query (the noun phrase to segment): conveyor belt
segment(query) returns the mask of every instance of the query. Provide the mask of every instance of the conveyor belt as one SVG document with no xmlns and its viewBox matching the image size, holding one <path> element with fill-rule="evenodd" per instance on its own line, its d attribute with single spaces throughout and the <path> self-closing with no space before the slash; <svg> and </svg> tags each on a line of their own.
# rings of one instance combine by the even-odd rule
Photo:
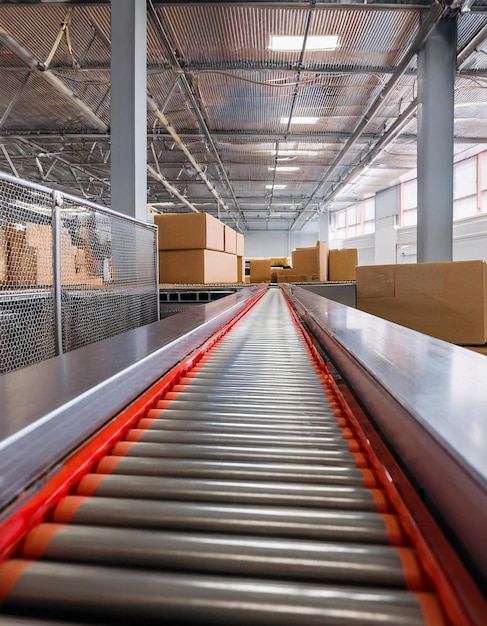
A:
<svg viewBox="0 0 487 626">
<path fill-rule="evenodd" d="M 330 383 L 304 341 L 279 290 L 272 290 L 171 389 L 77 484 L 75 490 L 61 499 L 46 521 L 30 530 L 14 557 L 0 564 L 0 611 L 8 624 L 37 619 L 78 623 L 250 624 L 331 625 L 385 624 L 442 626 L 451 622 L 400 515 L 343 414 Z"/>
</svg>

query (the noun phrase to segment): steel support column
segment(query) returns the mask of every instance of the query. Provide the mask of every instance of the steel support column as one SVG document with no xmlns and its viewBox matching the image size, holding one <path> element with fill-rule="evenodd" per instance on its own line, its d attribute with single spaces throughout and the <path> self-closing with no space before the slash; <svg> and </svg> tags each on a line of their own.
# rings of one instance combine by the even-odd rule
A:
<svg viewBox="0 0 487 626">
<path fill-rule="evenodd" d="M 455 20 L 438 22 L 418 56 L 418 157 L 418 222 L 417 226 L 418 262 L 439 262 L 452 260 L 453 238 L 453 157 L 454 135 L 454 88 L 456 64 L 456 41 L 457 25 Z"/>
<path fill-rule="evenodd" d="M 146 164 L 147 160 L 146 56 L 146 4 L 137 0 L 118 0 L 111 3 L 111 172 L 112 208 L 135 218 L 146 221 L 147 183 Z"/>
<path fill-rule="evenodd" d="M 327 208 L 323 213 L 319 213 L 319 237 L 320 241 L 329 241 L 329 212 Z"/>
</svg>

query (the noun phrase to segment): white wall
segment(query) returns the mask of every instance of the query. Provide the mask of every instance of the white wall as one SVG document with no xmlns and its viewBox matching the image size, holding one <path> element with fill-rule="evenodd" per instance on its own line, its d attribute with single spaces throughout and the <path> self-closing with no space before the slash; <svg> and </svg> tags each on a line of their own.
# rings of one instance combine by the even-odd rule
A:
<svg viewBox="0 0 487 626">
<path fill-rule="evenodd" d="M 318 232 L 261 231 L 244 232 L 245 248 L 245 257 L 248 258 L 276 256 L 291 256 L 291 252 L 294 248 L 301 247 L 310 247 L 315 245 L 318 240 Z"/>
<path fill-rule="evenodd" d="M 470 260 L 487 260 L 487 215 L 482 215 L 455 221 L 453 227 L 453 261 Z M 394 234 L 394 238 L 396 242 L 396 258 L 386 262 L 401 264 L 417 263 L 416 226 L 410 227 L 397 228 Z M 375 259 L 376 234 L 346 239 L 342 241 L 332 241 L 331 248 L 358 248 L 359 265 L 371 265 L 378 264 Z"/>
<path fill-rule="evenodd" d="M 319 238 L 318 232 L 260 231 L 245 232 L 245 257 L 290 256 L 292 249 L 299 247 L 310 247 L 315 245 Z M 487 260 L 487 215 L 483 214 L 478 216 L 455 221 L 453 227 L 453 260 Z M 379 263 L 376 259 L 376 233 L 342 240 L 335 240 L 330 243 L 330 248 L 357 248 L 359 265 L 373 265 Z M 416 227 L 395 228 L 393 235 L 396 247 L 396 258 L 386 262 L 401 264 L 417 262 L 416 237 Z"/>
<path fill-rule="evenodd" d="M 375 238 L 374 234 L 365 235 L 341 240 L 335 240 L 331 242 L 330 249 L 357 248 L 358 252 L 358 265 L 371 265 L 375 264 Z"/>
</svg>

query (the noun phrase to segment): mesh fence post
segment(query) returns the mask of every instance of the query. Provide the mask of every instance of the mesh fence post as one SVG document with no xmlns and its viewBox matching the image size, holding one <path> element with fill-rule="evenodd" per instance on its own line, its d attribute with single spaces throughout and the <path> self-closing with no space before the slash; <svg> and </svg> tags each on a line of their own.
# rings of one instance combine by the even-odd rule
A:
<svg viewBox="0 0 487 626">
<path fill-rule="evenodd" d="M 61 220 L 60 209 L 63 204 L 63 197 L 61 193 L 57 191 L 52 191 L 53 204 L 52 225 L 53 257 L 53 284 L 54 306 L 54 323 L 55 345 L 55 352 L 56 356 L 63 353 L 63 322 L 62 299 L 62 284 L 61 261 Z"/>
</svg>

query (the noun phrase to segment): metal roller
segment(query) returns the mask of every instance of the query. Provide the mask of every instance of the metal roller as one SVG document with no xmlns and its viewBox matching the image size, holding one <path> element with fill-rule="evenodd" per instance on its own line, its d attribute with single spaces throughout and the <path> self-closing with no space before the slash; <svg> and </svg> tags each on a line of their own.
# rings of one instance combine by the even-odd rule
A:
<svg viewBox="0 0 487 626">
<path fill-rule="evenodd" d="M 82 478 L 77 487 L 77 495 L 156 499 L 170 499 L 195 501 L 257 503 L 288 506 L 296 506 L 388 512 L 388 504 L 382 491 L 363 487 L 308 485 L 296 483 L 191 479 L 177 478 L 162 478 L 149 476 L 111 475 L 89 474 Z"/>
<path fill-rule="evenodd" d="M 386 590 L 332 585 L 276 582 L 249 578 L 245 579 L 144 571 L 134 569 L 14 560 L 0 566 L 0 585 L 9 586 L 10 590 L 5 607 L 18 605 L 46 612 L 54 605 L 79 620 L 81 616 L 119 617 L 126 624 L 138 624 L 153 621 L 160 623 L 229 624 L 248 626 L 249 622 L 261 626 L 292 624 L 296 626 L 374 626 L 381 623 L 397 626 L 444 626 L 435 597 L 427 593 L 414 593 L 398 590 Z"/>
<path fill-rule="evenodd" d="M 315 450 L 338 449 L 350 449 L 352 443 L 352 452 L 360 449 L 355 444 L 344 439 L 341 433 L 336 436 L 299 436 L 295 435 L 252 433 L 248 432 L 244 435 L 240 433 L 228 433 L 196 432 L 156 429 L 132 429 L 126 437 L 125 441 L 137 441 L 151 443 L 173 443 L 195 445 L 207 445 L 254 446 L 258 447 L 263 446 L 282 447 L 295 449 L 300 448 L 304 454 L 306 448 L 311 448 Z"/>
<path fill-rule="evenodd" d="M 280 539 L 197 533 L 191 535 L 179 532 L 70 525 L 41 524 L 29 533 L 22 548 L 22 556 L 27 559 L 47 558 L 51 560 L 163 569 L 275 577 L 278 569 L 280 578 L 327 581 L 337 583 L 363 584 L 420 590 L 424 584 L 422 573 L 414 551 L 408 548 L 376 545 L 335 543 L 304 540 Z"/>
<path fill-rule="evenodd" d="M 272 404 L 256 401 L 255 402 L 251 398 L 227 403 L 223 402 L 198 402 L 173 400 L 168 403 L 164 401 L 155 406 L 158 408 L 168 408 L 188 412 L 196 411 L 205 413 L 214 414 L 237 413 L 242 415 L 251 414 L 280 415 L 284 420 L 287 415 L 291 416 L 305 412 L 309 416 L 319 417 L 323 416 L 323 411 L 319 404 L 315 404 L 308 406 L 304 400 L 302 404 L 292 404 L 280 403 L 279 400 Z"/>
<path fill-rule="evenodd" d="M 307 424 L 313 424 L 318 425 L 323 424 L 324 419 L 336 420 L 332 409 L 325 409 L 318 415 L 303 414 L 299 411 L 286 415 L 277 411 L 273 412 L 265 410 L 250 412 L 238 410 L 236 409 L 232 411 L 228 410 L 223 412 L 216 409 L 210 411 L 206 411 L 195 409 L 191 410 L 167 408 L 160 409 L 153 409 L 148 412 L 148 417 L 159 417 L 163 415 L 173 419 L 200 419 L 205 420 L 209 419 L 230 420 L 234 420 L 238 422 L 246 421 L 250 423 L 252 421 L 265 422 L 278 425 L 283 423 L 288 424 L 300 425 L 301 428 L 305 428 Z"/>
<path fill-rule="evenodd" d="M 295 464 L 226 462 L 208 461 L 200 460 L 162 459 L 131 457 L 105 456 L 96 467 L 96 472 L 104 474 L 115 474 L 204 478 L 224 478 L 232 480 L 246 479 L 251 480 L 299 482 L 310 484 L 332 484 L 374 487 L 378 484 L 371 470 L 355 468 L 347 465 L 337 466 Z"/>
<path fill-rule="evenodd" d="M 277 537 L 306 537 L 310 539 L 375 543 L 403 544 L 404 538 L 399 522 L 394 515 L 360 511 L 345 511 L 282 507 L 199 503 L 193 502 L 122 499 L 118 498 L 68 496 L 62 500 L 53 513 L 53 522 L 60 523 L 88 524 L 142 528 L 185 530 L 197 530 Z"/>
<path fill-rule="evenodd" d="M 210 459 L 226 461 L 264 461 L 289 463 L 322 464 L 356 463 L 361 468 L 367 463 L 360 453 L 352 453 L 346 448 L 341 448 L 322 450 L 311 450 L 299 448 L 259 447 L 245 447 L 216 445 L 212 446 L 176 444 L 165 444 L 123 441 L 116 444 L 113 449 L 113 454 L 123 456 L 127 455 L 134 456 L 164 458 L 177 458 Z"/>
<path fill-rule="evenodd" d="M 143 429 L 148 428 L 164 430 L 186 430 L 194 432 L 247 433 L 252 432 L 266 434 L 292 434 L 296 436 L 302 436 L 304 430 L 294 423 L 290 424 L 281 422 L 271 424 L 266 421 L 260 421 L 254 420 L 243 422 L 240 420 L 202 420 L 168 419 L 160 417 L 149 418 L 143 418 L 138 422 L 137 427 Z M 329 434 L 342 435 L 343 431 L 337 424 L 328 423 L 323 425 L 318 425 L 312 424 L 306 426 L 306 433 L 312 435 Z"/>
</svg>

